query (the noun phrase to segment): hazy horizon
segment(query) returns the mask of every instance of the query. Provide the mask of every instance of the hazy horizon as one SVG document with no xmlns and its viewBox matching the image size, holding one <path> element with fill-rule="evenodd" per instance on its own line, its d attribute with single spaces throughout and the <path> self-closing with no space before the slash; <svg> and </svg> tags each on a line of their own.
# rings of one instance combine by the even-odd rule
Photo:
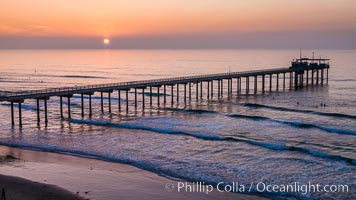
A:
<svg viewBox="0 0 356 200">
<path fill-rule="evenodd" d="M 157 0 L 146 2 L 135 0 L 116 1 L 112 0 L 94 1 L 79 0 L 74 2 L 37 0 L 31 1 L 11 0 L 4 0 L 0 9 L 0 49 L 98 49 L 102 48 L 121 49 L 223 49 L 266 48 L 270 49 L 287 48 L 338 49 L 356 49 L 356 4 L 351 0 L 317 0 L 312 2 L 304 0 L 296 1 L 265 0 L 247 1 L 220 0 L 199 0 L 192 2 L 173 0 L 169 1 Z M 111 39 L 109 45 L 102 44 L 105 38 Z"/>
</svg>

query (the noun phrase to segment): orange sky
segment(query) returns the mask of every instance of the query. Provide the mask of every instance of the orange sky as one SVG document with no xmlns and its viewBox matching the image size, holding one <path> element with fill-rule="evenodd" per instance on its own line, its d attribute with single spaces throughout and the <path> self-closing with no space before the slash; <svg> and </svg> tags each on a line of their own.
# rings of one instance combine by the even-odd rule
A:
<svg viewBox="0 0 356 200">
<path fill-rule="evenodd" d="M 340 31 L 356 30 L 356 0 L 244 0 L 125 0 L 5 0 L 1 0 L 0 13 L 0 36 L 39 36 L 44 37 L 69 36 L 111 37 L 124 36 L 174 34 L 204 32 L 228 32 L 237 33 L 254 32 L 303 31 L 335 30 Z"/>
</svg>

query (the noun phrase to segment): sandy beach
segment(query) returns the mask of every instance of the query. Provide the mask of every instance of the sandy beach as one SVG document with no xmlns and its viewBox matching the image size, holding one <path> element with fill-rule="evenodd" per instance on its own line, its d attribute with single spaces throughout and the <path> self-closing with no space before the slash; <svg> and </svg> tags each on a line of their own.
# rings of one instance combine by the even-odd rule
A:
<svg viewBox="0 0 356 200">
<path fill-rule="evenodd" d="M 208 194 L 200 192 L 178 192 L 174 190 L 170 192 L 166 190 L 166 184 L 176 185 L 177 181 L 172 180 L 144 170 L 128 165 L 102 161 L 98 160 L 54 153 L 34 151 L 2 146 L 0 148 L 1 161 L 0 168 L 0 188 L 5 188 L 6 194 L 8 199 L 107 199 L 194 199 L 264 199 L 266 198 L 250 195 L 214 191 Z"/>
<path fill-rule="evenodd" d="M 1 197 L 3 198 L 16 200 L 17 199 L 37 200 L 40 199 L 63 200 L 61 199 L 74 200 L 80 200 L 85 199 L 78 195 L 74 194 L 56 186 L 35 182 L 21 178 L 9 176 L 0 175 Z"/>
</svg>

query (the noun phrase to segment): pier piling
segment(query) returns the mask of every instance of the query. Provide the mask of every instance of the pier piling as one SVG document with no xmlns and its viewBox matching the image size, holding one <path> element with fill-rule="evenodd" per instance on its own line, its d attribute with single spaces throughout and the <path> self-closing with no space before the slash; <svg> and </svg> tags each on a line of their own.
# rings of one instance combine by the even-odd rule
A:
<svg viewBox="0 0 356 200">
<path fill-rule="evenodd" d="M 157 86 L 157 105 L 159 108 L 160 104 L 160 87 L 162 86 Z"/>
<path fill-rule="evenodd" d="M 171 85 L 171 105 L 173 105 L 174 101 L 174 85 Z"/>
<path fill-rule="evenodd" d="M 187 84 L 185 82 L 184 84 L 184 101 L 186 104 L 186 88 Z"/>
<path fill-rule="evenodd" d="M 258 87 L 257 85 L 257 80 L 258 82 L 257 78 L 258 80 L 258 76 L 254 76 L 254 93 L 256 96 Z"/>
<path fill-rule="evenodd" d="M 10 105 L 11 103 L 11 123 L 13 127 L 15 125 L 14 118 L 14 105 L 12 101 L 11 101 Z"/>
<path fill-rule="evenodd" d="M 47 99 L 44 99 L 44 103 L 45 113 L 45 124 L 47 127 L 48 122 L 48 118 L 47 105 Z"/>
<path fill-rule="evenodd" d="M 19 111 L 19 126 L 22 127 L 22 109 L 21 102 L 18 103 Z"/>
<path fill-rule="evenodd" d="M 81 113 L 82 119 L 84 116 L 84 101 L 83 94 L 81 94 Z"/>
<path fill-rule="evenodd" d="M 279 73 L 277 73 L 276 82 L 276 89 L 278 92 L 279 88 Z"/>
<path fill-rule="evenodd" d="M 150 87 L 150 106 L 152 106 L 152 87 Z"/>
<path fill-rule="evenodd" d="M 198 84 L 200 83 L 196 82 L 196 100 L 198 101 L 199 96 L 198 93 L 199 92 L 198 89 Z"/>
<path fill-rule="evenodd" d="M 218 80 L 218 98 L 220 98 L 220 80 Z"/>
<path fill-rule="evenodd" d="M 246 79 L 246 93 L 248 96 L 249 92 L 249 76 L 247 76 Z"/>
<path fill-rule="evenodd" d="M 188 83 L 189 93 L 189 101 L 191 101 L 191 89 L 192 85 L 191 87 L 191 82 Z"/>
<path fill-rule="evenodd" d="M 109 105 L 108 104 L 109 109 L 109 113 L 111 113 L 111 91 L 109 91 L 108 94 L 108 103 Z"/>
<path fill-rule="evenodd" d="M 93 95 L 89 94 L 89 115 L 91 118 L 92 114 L 92 96 Z"/>
<path fill-rule="evenodd" d="M 134 89 L 135 101 L 135 108 L 137 108 L 137 88 Z"/>
<path fill-rule="evenodd" d="M 68 119 L 72 118 L 71 117 L 71 108 L 70 103 L 71 105 L 70 100 L 70 96 L 66 97 L 68 98 L 67 101 L 68 106 L 67 104 L 68 112 Z"/>
<path fill-rule="evenodd" d="M 40 123 L 40 110 L 39 99 L 36 99 L 37 107 L 37 124 L 39 127 Z"/>
<path fill-rule="evenodd" d="M 103 113 L 104 112 L 103 101 L 103 92 L 101 92 L 101 112 Z"/>
<path fill-rule="evenodd" d="M 126 111 L 128 114 L 129 110 L 129 94 L 128 96 L 129 90 L 126 90 Z"/>
<path fill-rule="evenodd" d="M 118 90 L 118 110 L 121 111 L 121 90 Z"/>
<path fill-rule="evenodd" d="M 146 108 L 145 107 L 145 88 L 142 88 L 142 109 Z"/>
<path fill-rule="evenodd" d="M 166 85 L 162 86 L 164 87 L 164 104 L 166 104 Z"/>
<path fill-rule="evenodd" d="M 63 99 L 61 95 L 60 98 L 60 117 L 63 119 L 64 118 L 63 113 Z"/>
</svg>

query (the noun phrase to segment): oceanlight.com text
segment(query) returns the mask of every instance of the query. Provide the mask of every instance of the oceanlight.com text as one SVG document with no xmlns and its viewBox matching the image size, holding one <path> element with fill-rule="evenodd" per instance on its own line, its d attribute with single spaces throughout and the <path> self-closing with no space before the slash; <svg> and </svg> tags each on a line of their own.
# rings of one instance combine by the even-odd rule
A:
<svg viewBox="0 0 356 200">
<path fill-rule="evenodd" d="M 178 182 L 174 183 L 167 183 L 165 186 L 165 190 L 168 192 L 176 192 L 199 193 L 204 193 L 208 194 L 214 191 L 221 192 L 227 192 L 250 193 L 250 192 L 257 193 L 299 193 L 303 195 L 307 195 L 309 193 L 319 193 L 323 192 L 328 193 L 349 192 L 349 186 L 345 184 L 317 184 L 319 183 L 314 184 L 310 182 L 306 183 L 295 182 L 290 184 L 270 184 L 262 182 L 253 182 L 249 184 L 239 184 L 238 182 L 234 182 L 230 183 L 220 182 L 217 185 L 207 184 L 204 182 Z"/>
</svg>

